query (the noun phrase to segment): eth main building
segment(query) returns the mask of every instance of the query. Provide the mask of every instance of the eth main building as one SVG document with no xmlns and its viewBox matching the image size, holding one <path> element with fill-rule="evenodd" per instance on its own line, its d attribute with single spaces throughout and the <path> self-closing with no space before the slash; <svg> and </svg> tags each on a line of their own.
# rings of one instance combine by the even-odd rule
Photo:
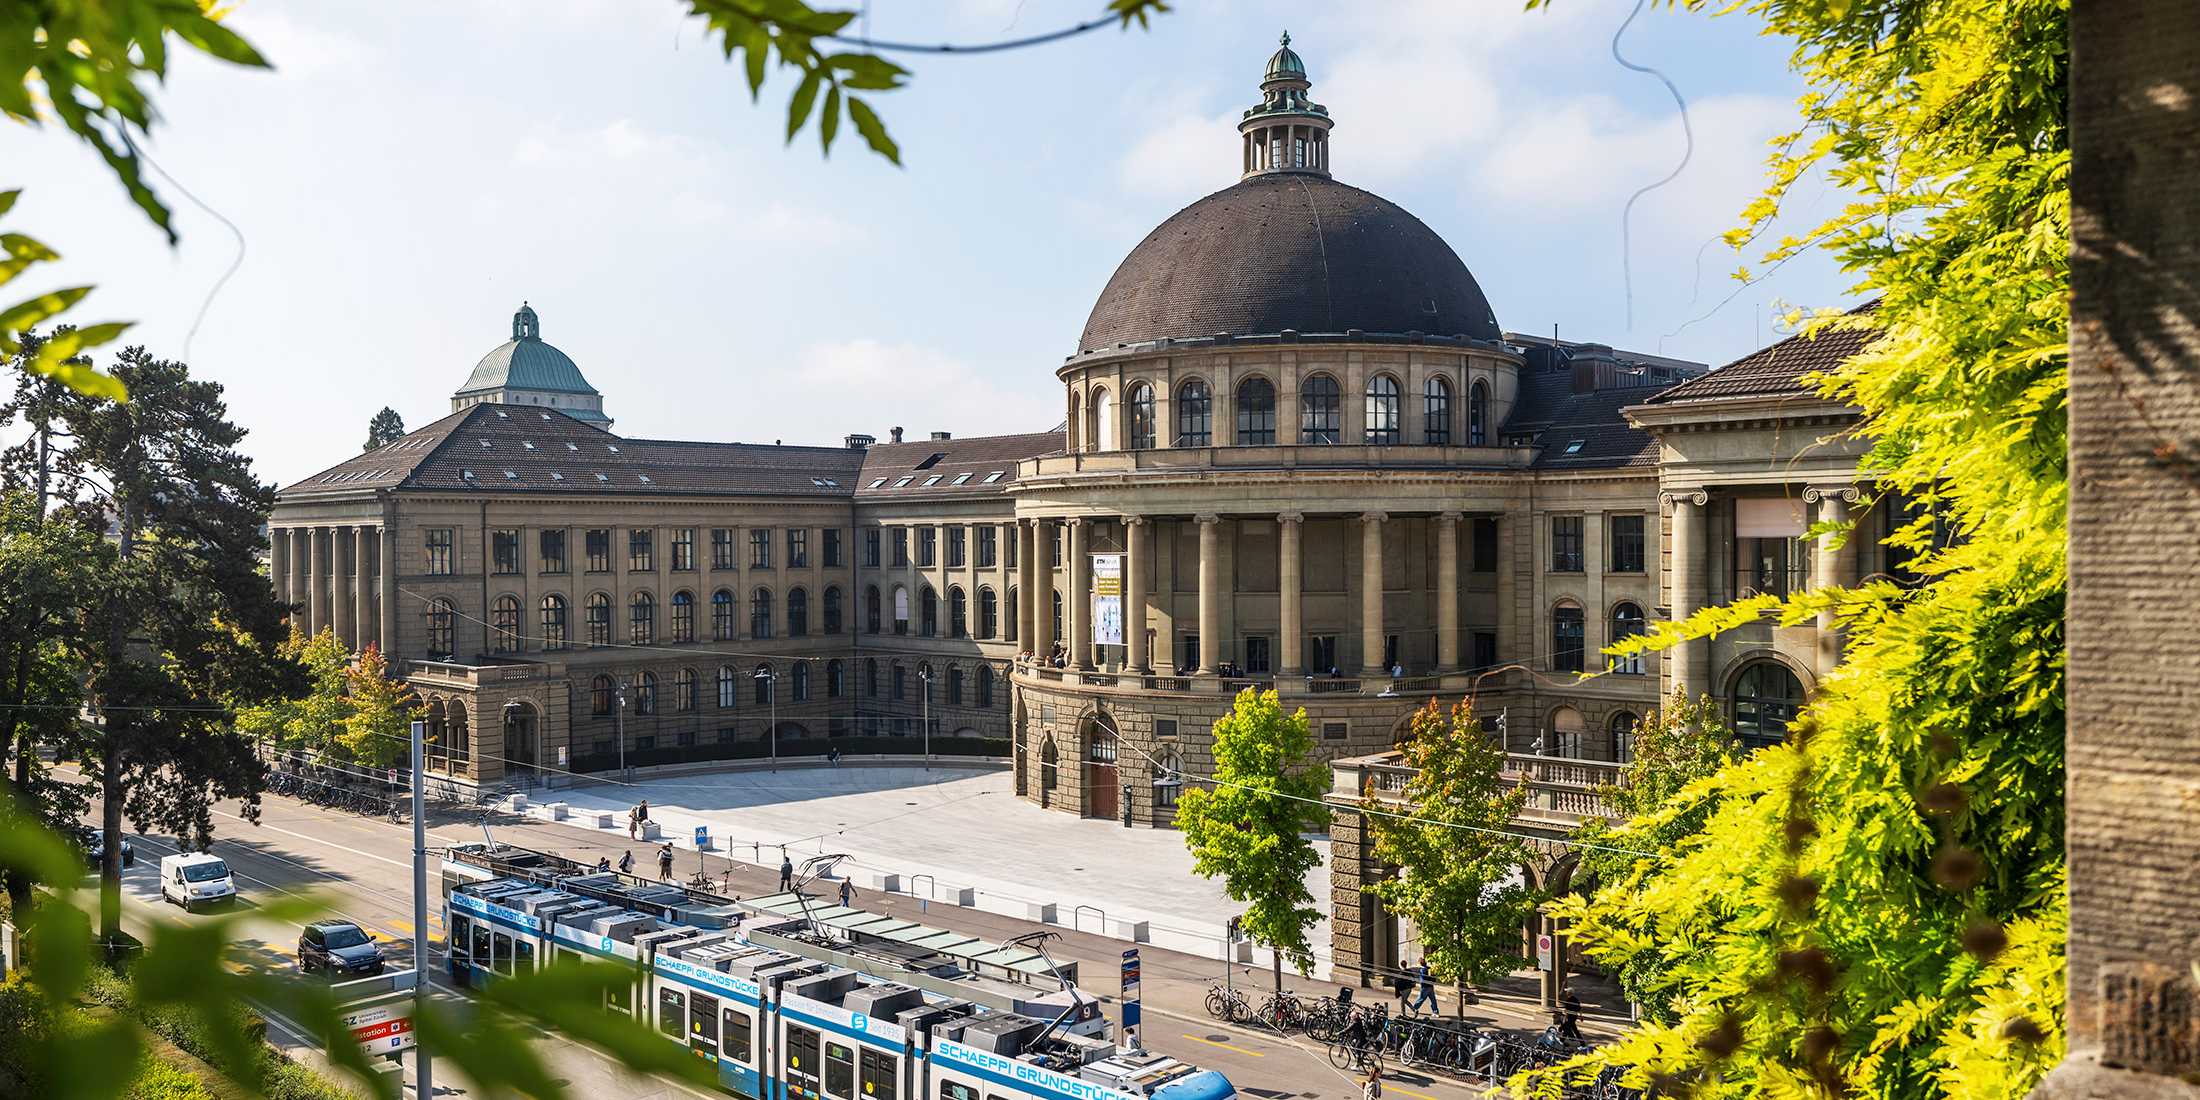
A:
<svg viewBox="0 0 2200 1100">
<path fill-rule="evenodd" d="M 1856 350 L 1852 335 L 1782 342 L 1722 368 L 1503 332 L 1471 273 L 1442 238 L 1394 203 L 1331 178 L 1330 119 L 1288 45 L 1273 56 L 1240 131 L 1244 178 L 1164 221 L 1121 262 L 1057 374 L 1068 415 L 1058 430 L 977 438 L 850 436 L 842 448 L 646 440 L 614 435 L 600 396 L 524 305 L 436 423 L 282 489 L 272 520 L 274 579 L 309 628 L 380 646 L 429 707 L 439 770 L 478 783 L 543 769 L 598 770 L 633 764 L 816 751 L 826 742 L 911 752 L 926 721 L 938 749 L 975 737 L 1010 741 L 1018 794 L 1063 812 L 1167 825 L 1183 773 L 1208 773 L 1210 727 L 1242 686 L 1272 687 L 1309 713 L 1326 756 L 1385 751 L 1417 705 L 1472 694 L 1517 752 L 1623 760 L 1634 719 L 1674 691 L 1717 698 L 1747 739 L 1774 740 L 1838 652 L 1831 626 L 1756 624 L 1658 656 L 1609 663 L 1598 651 L 1615 639 L 1736 595 L 1903 572 L 1902 554 L 1880 542 L 1898 516 L 1852 514 L 1861 444 L 1845 434 L 1857 411 L 1816 396 L 1800 379 Z M 1840 549 L 1800 538 L 1813 521 L 1858 519 L 1858 535 Z"/>
</svg>

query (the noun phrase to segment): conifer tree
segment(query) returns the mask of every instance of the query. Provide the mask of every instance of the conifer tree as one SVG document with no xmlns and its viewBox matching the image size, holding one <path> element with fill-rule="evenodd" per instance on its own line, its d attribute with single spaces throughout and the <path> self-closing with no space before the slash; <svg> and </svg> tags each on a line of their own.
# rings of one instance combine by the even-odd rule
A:
<svg viewBox="0 0 2200 1100">
<path fill-rule="evenodd" d="M 370 451 L 402 438 L 406 431 L 402 418 L 393 408 L 386 406 L 372 417 L 363 450 Z"/>
</svg>

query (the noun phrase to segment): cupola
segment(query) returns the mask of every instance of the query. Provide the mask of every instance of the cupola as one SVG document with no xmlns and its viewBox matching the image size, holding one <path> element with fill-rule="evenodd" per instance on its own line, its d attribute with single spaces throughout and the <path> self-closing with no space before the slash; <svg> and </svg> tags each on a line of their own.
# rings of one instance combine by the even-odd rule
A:
<svg viewBox="0 0 2200 1100">
<path fill-rule="evenodd" d="M 1310 83 L 1303 60 L 1290 47 L 1290 34 L 1282 34 L 1279 48 L 1269 59 L 1261 85 L 1263 103 L 1245 111 L 1238 126 L 1242 139 L 1242 170 L 1244 175 L 1291 172 L 1329 176 L 1329 134 L 1332 124 L 1326 107 L 1309 99 Z"/>
</svg>

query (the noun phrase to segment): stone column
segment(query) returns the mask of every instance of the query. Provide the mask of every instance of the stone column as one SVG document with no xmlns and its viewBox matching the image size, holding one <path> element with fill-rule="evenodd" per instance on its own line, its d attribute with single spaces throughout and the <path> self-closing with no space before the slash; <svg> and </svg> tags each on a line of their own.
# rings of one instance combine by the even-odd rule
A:
<svg viewBox="0 0 2200 1100">
<path fill-rule="evenodd" d="M 290 586 L 289 569 L 289 549 L 290 537 L 288 528 L 270 528 L 270 558 L 269 573 L 272 590 L 277 603 L 288 603 Z"/>
<path fill-rule="evenodd" d="M 308 527 L 287 528 L 285 534 L 291 545 L 288 557 L 289 577 L 287 600 L 298 608 L 291 616 L 293 628 L 309 632 L 308 585 L 308 569 L 312 529 Z"/>
<path fill-rule="evenodd" d="M 1065 599 L 1065 624 L 1071 668 L 1082 671 L 1091 671 L 1093 648 L 1091 614 L 1091 565 L 1089 551 L 1090 522 L 1080 518 L 1065 520 L 1068 528 L 1069 594 Z"/>
<path fill-rule="evenodd" d="M 1383 664 L 1385 632 L 1383 594 L 1383 525 L 1388 516 L 1380 512 L 1368 512 L 1361 517 L 1363 525 L 1361 604 L 1362 652 L 1362 676 L 1388 676 L 1388 670 Z"/>
<path fill-rule="evenodd" d="M 1665 493 L 1672 508 L 1672 620 L 1679 621 L 1694 613 L 1704 602 L 1704 513 L 1708 503 L 1708 493 L 1701 489 Z M 1673 690 L 1692 701 L 1706 692 L 1708 680 L 1706 640 L 1698 639 L 1680 643 L 1670 653 L 1673 669 Z"/>
<path fill-rule="evenodd" d="M 1018 624 L 1007 618 L 1009 593 L 1015 576 L 1008 565 L 1010 551 L 1017 548 L 1012 540 L 1019 538 L 1020 525 L 1012 522 L 997 525 L 995 559 L 997 602 L 997 616 L 996 636 L 1004 636 L 1008 630 L 1016 630 Z M 1024 559 L 1019 554 L 1016 560 L 1020 563 Z M 1023 638 L 1022 632 L 1017 630 L 1018 638 Z"/>
<path fill-rule="evenodd" d="M 1128 671 L 1139 676 L 1150 672 L 1150 654 L 1147 639 L 1147 577 L 1143 560 L 1150 542 L 1150 524 L 1143 516 L 1127 516 L 1122 520 L 1125 530 L 1125 556 L 1122 574 L 1124 631 Z"/>
<path fill-rule="evenodd" d="M 328 555 L 331 577 L 331 625 L 338 640 L 348 646 L 354 644 L 353 597 L 353 584 L 350 567 L 346 561 L 349 555 L 352 528 L 347 524 L 330 528 L 330 544 Z"/>
<path fill-rule="evenodd" d="M 903 527 L 903 535 L 908 551 L 903 573 L 902 585 L 906 590 L 910 616 L 908 637 L 922 637 L 922 598 L 923 578 L 919 571 L 918 537 L 919 525 L 911 524 Z"/>
<path fill-rule="evenodd" d="M 1018 653 L 1028 656 L 1043 652 L 1036 647 L 1037 570 L 1036 521 L 1018 521 L 1014 526 L 1014 536 L 1018 541 L 1016 630 L 1018 638 Z"/>
<path fill-rule="evenodd" d="M 1845 524 L 1848 519 L 1848 504 L 1858 497 L 1857 489 L 1850 487 L 1808 488 L 1804 495 L 1805 501 L 1816 505 L 1815 521 L 1819 524 Z M 1816 663 L 1818 675 L 1821 679 L 1832 672 L 1841 657 L 1842 642 L 1832 610 L 1821 610 L 1817 615 Z M 1811 586 L 1817 588 L 1843 583 L 1845 578 L 1840 575 L 1841 551 L 1830 537 L 1821 537 L 1813 542 Z"/>
<path fill-rule="evenodd" d="M 1196 516 L 1199 527 L 1198 599 L 1199 665 L 1196 671 L 1198 675 L 1214 675 L 1218 664 L 1216 656 L 1220 649 L 1221 598 L 1220 585 L 1220 516 L 1209 513 Z"/>
<path fill-rule="evenodd" d="M 324 541 L 324 527 L 306 528 L 309 548 L 308 583 L 308 634 L 316 634 L 329 625 L 327 601 L 330 568 L 325 547 L 333 538 L 333 533 Z"/>
<path fill-rule="evenodd" d="M 1294 676 L 1303 672 L 1302 584 L 1300 550 L 1302 514 L 1294 511 L 1278 514 L 1279 544 L 1279 676 Z"/>
<path fill-rule="evenodd" d="M 373 574 L 368 567 L 372 559 L 374 528 L 363 524 L 354 527 L 355 537 L 353 553 L 354 565 L 354 596 L 355 648 L 362 651 L 371 643 L 381 646 L 372 609 Z"/>
<path fill-rule="evenodd" d="M 381 544 L 378 556 L 380 590 L 379 594 L 380 642 L 384 657 L 391 661 L 392 674 L 403 675 L 396 663 L 396 653 L 399 648 L 398 618 L 400 599 L 398 576 L 397 532 L 394 525 L 385 524 L 381 531 Z M 577 615 L 582 613 L 577 600 L 570 613 Z M 569 545 L 569 555 L 573 548 Z"/>
<path fill-rule="evenodd" d="M 1033 651 L 1041 661 L 1048 657 L 1055 641 L 1052 610 L 1053 576 L 1053 563 L 1049 558 L 1052 547 L 1051 521 L 1042 518 L 1033 521 L 1032 546 L 1028 560 L 1032 561 L 1033 583 L 1030 591 Z"/>
<path fill-rule="evenodd" d="M 1461 666 L 1460 604 L 1458 542 L 1461 518 L 1460 513 L 1447 511 L 1437 516 L 1436 531 L 1438 542 L 1437 589 L 1437 665 L 1440 673 L 1456 672 Z"/>
</svg>

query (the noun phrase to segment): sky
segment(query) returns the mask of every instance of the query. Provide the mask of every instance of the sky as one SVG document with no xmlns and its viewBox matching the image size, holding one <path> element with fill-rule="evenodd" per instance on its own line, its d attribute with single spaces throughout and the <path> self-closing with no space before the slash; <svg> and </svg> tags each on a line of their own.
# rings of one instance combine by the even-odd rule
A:
<svg viewBox="0 0 2200 1100">
<path fill-rule="evenodd" d="M 414 428 L 448 413 L 450 395 L 529 301 L 547 339 L 580 364 L 624 436 L 835 444 L 848 432 L 989 434 L 1050 429 L 1060 418 L 1059 367 L 1116 264 L 1155 224 L 1237 177 L 1236 116 L 1256 101 L 1263 64 L 1286 28 L 1334 122 L 1332 174 L 1397 202 L 1443 235 L 1478 278 L 1502 327 L 1723 364 L 1777 338 L 1781 307 L 1845 305 L 1850 278 L 1813 253 L 1745 288 L 1729 274 L 1756 261 L 1715 241 L 1761 185 L 1768 139 L 1790 126 L 1802 84 L 1787 68 L 1789 47 L 1739 15 L 1715 19 L 1651 6 L 1625 31 L 1621 52 L 1668 75 L 1686 98 L 1694 148 L 1680 177 L 1639 200 L 1623 247 L 1622 210 L 1631 194 L 1682 164 L 1683 119 L 1663 85 L 1614 61 L 1611 42 L 1633 5 L 1581 0 L 1523 13 L 1516 0 L 1359 0 L 1343 3 L 1182 0 L 1147 31 L 1106 29 L 1033 49 L 981 56 L 911 56 L 911 86 L 872 98 L 904 151 L 901 169 L 870 154 L 847 127 L 828 158 L 811 133 L 783 142 L 790 78 L 776 73 L 753 105 L 741 75 L 672 0 L 443 0 L 439 3 L 246 0 L 229 19 L 277 68 L 246 72 L 178 50 L 149 152 L 183 239 L 172 249 L 85 148 L 57 129 L 0 129 L 0 182 L 25 190 L 6 228 L 35 235 L 65 256 L 28 290 L 98 282 L 74 320 L 137 320 L 129 340 L 223 383 L 262 477 L 284 485 L 356 454 L 375 410 L 390 405 Z M 1090 17 L 1099 0 L 871 0 L 868 27 L 880 39 L 971 42 L 1048 30 Z M 1830 213 L 1838 193 L 1808 183 L 1791 200 L 1790 226 Z"/>
</svg>

